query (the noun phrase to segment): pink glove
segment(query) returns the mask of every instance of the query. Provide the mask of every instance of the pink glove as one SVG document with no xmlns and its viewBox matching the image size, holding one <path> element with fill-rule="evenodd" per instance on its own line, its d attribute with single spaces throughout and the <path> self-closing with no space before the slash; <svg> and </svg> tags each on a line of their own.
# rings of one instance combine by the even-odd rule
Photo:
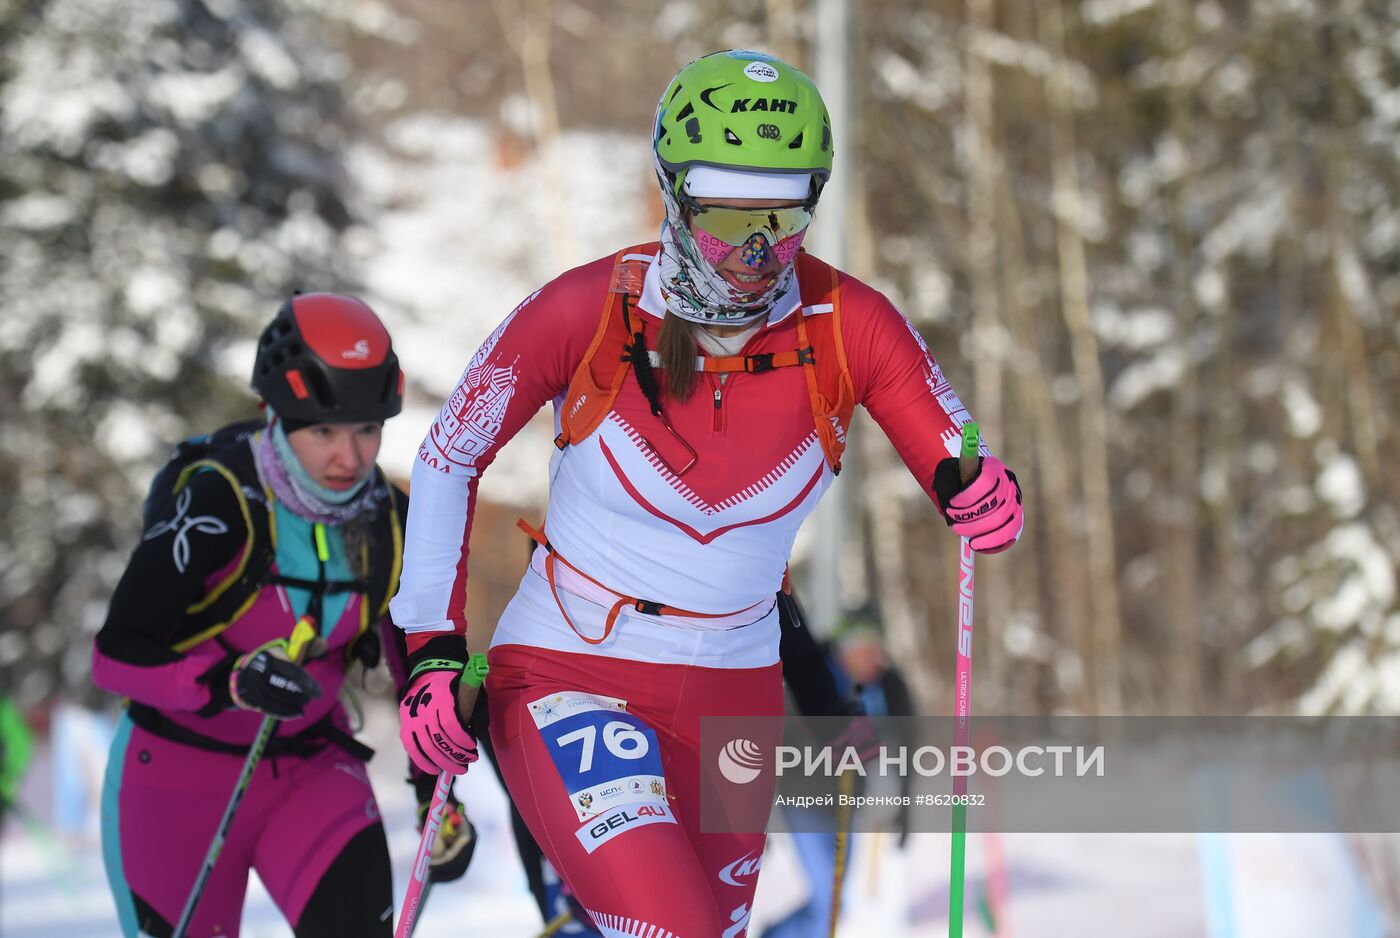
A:
<svg viewBox="0 0 1400 938">
<path fill-rule="evenodd" d="M 969 537 L 971 549 L 980 553 L 997 553 L 1009 547 L 1019 539 L 1023 526 L 1022 493 L 1015 475 L 996 457 L 981 457 L 978 474 L 964 487 L 961 478 L 958 459 L 950 457 L 941 461 L 936 468 L 932 486 L 935 502 L 949 525 L 958 536 Z"/>
<path fill-rule="evenodd" d="M 411 760 L 421 771 L 432 774 L 444 772 L 456 775 L 463 774 L 478 757 L 476 742 L 461 721 L 457 704 L 457 691 L 463 665 L 456 663 L 456 668 L 419 670 L 411 677 L 400 707 L 400 737 Z M 423 663 L 450 665 L 454 662 L 437 660 Z"/>
</svg>

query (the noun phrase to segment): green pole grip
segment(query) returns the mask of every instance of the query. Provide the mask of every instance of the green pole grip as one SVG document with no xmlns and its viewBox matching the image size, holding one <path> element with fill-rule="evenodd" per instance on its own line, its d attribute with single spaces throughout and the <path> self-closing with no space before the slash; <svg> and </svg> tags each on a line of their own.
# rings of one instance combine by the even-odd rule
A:
<svg viewBox="0 0 1400 938">
<path fill-rule="evenodd" d="M 475 687 L 481 687 L 489 671 L 486 654 L 476 653 L 471 655 L 463 673 L 463 680 L 469 685 Z"/>
<path fill-rule="evenodd" d="M 973 459 L 977 457 L 980 444 L 980 427 L 975 421 L 969 420 L 962 425 L 962 444 L 960 457 L 964 459 Z"/>
<path fill-rule="evenodd" d="M 969 420 L 962 425 L 962 438 L 959 462 L 960 475 L 964 486 L 976 476 L 979 466 L 978 456 L 980 445 L 980 427 L 975 421 Z"/>
</svg>

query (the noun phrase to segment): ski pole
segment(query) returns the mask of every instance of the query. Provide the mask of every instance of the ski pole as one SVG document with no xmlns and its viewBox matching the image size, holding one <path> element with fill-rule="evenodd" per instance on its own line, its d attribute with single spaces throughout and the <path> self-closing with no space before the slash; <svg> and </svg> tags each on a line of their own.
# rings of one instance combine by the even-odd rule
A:
<svg viewBox="0 0 1400 938">
<path fill-rule="evenodd" d="M 537 935 L 536 938 L 550 938 L 561 930 L 566 925 L 575 920 L 570 911 L 566 910 L 558 915 L 547 923 L 544 930 Z"/>
<path fill-rule="evenodd" d="M 410 880 L 401 910 L 399 924 L 395 932 L 395 938 L 408 938 L 413 934 L 428 889 L 431 855 L 441 823 L 443 814 L 454 776 L 446 772 L 441 772 L 436 782 L 431 803 L 424 821 L 420 842 L 410 874 Z M 485 655 L 478 653 L 471 656 L 464 670 L 462 679 L 471 687 L 481 688 L 489 669 Z"/>
<path fill-rule="evenodd" d="M 960 539 L 960 573 L 958 595 L 955 747 L 968 747 L 971 709 L 971 663 L 973 620 L 974 554 L 967 536 Z M 954 774 L 948 932 L 949 938 L 961 938 L 963 931 L 966 819 L 967 776 Z M 962 425 L 962 442 L 959 460 L 962 481 L 965 487 L 975 476 L 979 467 L 980 430 L 976 422 L 968 421 Z"/>
<path fill-rule="evenodd" d="M 184 938 L 187 930 L 223 847 L 235 814 L 274 731 L 278 717 L 265 716 L 253 741 L 234 789 L 171 938 Z M 287 648 L 289 660 L 298 665 L 306 646 L 318 636 L 313 618 L 309 616 L 302 616 L 296 622 Z"/>
<path fill-rule="evenodd" d="M 829 920 L 829 938 L 836 938 L 840 915 L 842 894 L 849 853 L 849 845 L 851 822 L 851 796 L 854 791 L 854 776 L 847 772 L 842 772 L 840 782 L 842 802 L 838 807 L 837 829 L 835 835 L 832 898 Z"/>
</svg>

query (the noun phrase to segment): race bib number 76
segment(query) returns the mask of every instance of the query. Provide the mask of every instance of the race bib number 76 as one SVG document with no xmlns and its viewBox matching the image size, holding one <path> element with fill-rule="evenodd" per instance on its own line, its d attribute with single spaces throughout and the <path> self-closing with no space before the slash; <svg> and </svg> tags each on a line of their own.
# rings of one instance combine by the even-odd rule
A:
<svg viewBox="0 0 1400 938">
<path fill-rule="evenodd" d="M 581 822 L 596 817 L 615 805 L 645 803 L 666 804 L 665 785 L 660 752 L 655 733 L 647 724 L 627 711 L 624 700 L 578 692 L 557 692 L 527 705 Z"/>
</svg>

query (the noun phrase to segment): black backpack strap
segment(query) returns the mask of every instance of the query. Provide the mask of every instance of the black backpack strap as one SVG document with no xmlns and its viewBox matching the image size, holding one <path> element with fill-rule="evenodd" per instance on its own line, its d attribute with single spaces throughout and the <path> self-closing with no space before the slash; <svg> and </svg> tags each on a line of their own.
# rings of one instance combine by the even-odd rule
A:
<svg viewBox="0 0 1400 938">
<path fill-rule="evenodd" d="M 321 751 L 328 745 L 333 745 L 360 761 L 369 762 L 375 751 L 335 725 L 329 713 L 308 728 L 295 735 L 270 739 L 264 752 L 268 756 L 285 756 L 306 757 Z M 246 757 L 250 744 L 232 743 L 212 738 L 172 720 L 154 708 L 131 701 L 128 707 L 128 714 L 134 724 L 158 737 L 202 750 Z"/>
<path fill-rule="evenodd" d="M 308 580 L 284 575 L 280 573 L 274 573 L 268 579 L 268 583 L 301 589 L 313 593 L 328 595 L 349 592 L 365 593 L 369 588 L 369 583 L 364 579 L 346 580 Z"/>
<path fill-rule="evenodd" d="M 151 481 L 143 506 L 143 530 L 148 530 L 167 513 L 173 497 L 183 484 L 182 479 L 187 477 L 185 470 L 193 463 L 211 456 L 215 457 L 254 435 L 263 426 L 260 420 L 248 420 L 230 424 L 207 434 L 187 438 L 177 443 L 168 459 Z"/>
<path fill-rule="evenodd" d="M 189 608 L 186 614 L 204 626 L 192 638 L 182 641 L 174 650 L 181 651 L 221 634 L 251 608 L 262 588 L 273 584 L 303 588 L 317 598 L 336 593 L 359 592 L 362 611 L 358 634 L 362 634 L 387 613 L 389 600 L 396 591 L 402 567 L 403 524 L 408 496 L 386 480 L 379 470 L 374 484 L 384 486 L 384 496 L 377 506 L 371 524 L 367 577 L 353 580 L 306 580 L 273 572 L 277 537 L 271 495 L 262 486 L 251 445 L 245 436 L 240 436 L 230 445 L 185 467 L 176 483 L 181 486 L 198 470 L 217 471 L 233 487 L 250 534 L 248 545 L 238 566 L 197 604 Z"/>
<path fill-rule="evenodd" d="M 372 553 L 367 597 L 371 623 L 383 618 L 388 612 L 389 601 L 397 591 L 402 566 L 404 535 L 404 519 L 407 513 L 408 495 L 381 475 L 381 480 L 386 489 L 386 499 L 375 520 L 373 530 L 374 553 Z"/>
</svg>

